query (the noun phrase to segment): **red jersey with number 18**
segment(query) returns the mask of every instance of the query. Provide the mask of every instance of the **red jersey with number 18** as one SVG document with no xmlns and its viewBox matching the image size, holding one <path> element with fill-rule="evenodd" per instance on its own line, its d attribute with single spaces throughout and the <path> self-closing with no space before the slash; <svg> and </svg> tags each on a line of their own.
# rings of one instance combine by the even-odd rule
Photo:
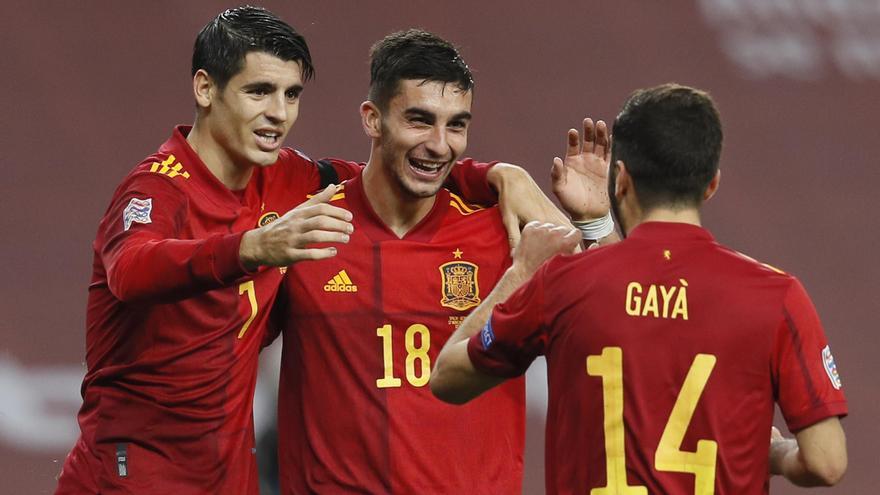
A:
<svg viewBox="0 0 880 495">
<path fill-rule="evenodd" d="M 793 277 L 717 244 L 706 230 L 690 224 L 651 222 L 639 225 L 624 242 L 573 256 L 554 258 L 494 312 L 488 324 L 468 342 L 468 354 L 478 369 L 497 376 L 515 376 L 523 372 L 537 355 L 546 354 L 548 364 L 549 404 L 547 423 L 546 481 L 548 494 L 584 494 L 602 486 L 614 493 L 683 495 L 766 493 L 769 436 L 776 400 L 791 430 L 796 431 L 829 417 L 847 414 L 839 376 L 816 312 L 800 283 Z"/>
<path fill-rule="evenodd" d="M 336 258 L 293 265 L 281 293 L 290 301 L 282 316 L 285 321 L 279 404 L 279 465 L 283 494 L 320 493 L 412 494 L 417 493 L 520 494 L 524 437 L 524 385 L 521 379 L 509 382 L 467 405 L 451 406 L 434 399 L 427 385 L 433 360 L 457 325 L 490 291 L 510 263 L 508 241 L 497 208 L 481 209 L 468 205 L 444 189 L 438 193 L 432 211 L 403 238 L 399 238 L 384 225 L 368 204 L 360 176 L 347 182 L 333 204 L 351 210 L 355 229 L 349 244 L 340 247 Z"/>
</svg>

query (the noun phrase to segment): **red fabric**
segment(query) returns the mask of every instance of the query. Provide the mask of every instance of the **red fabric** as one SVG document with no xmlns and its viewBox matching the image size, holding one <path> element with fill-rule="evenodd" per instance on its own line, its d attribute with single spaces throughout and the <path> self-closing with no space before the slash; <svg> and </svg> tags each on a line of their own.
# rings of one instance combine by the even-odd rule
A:
<svg viewBox="0 0 880 495">
<path fill-rule="evenodd" d="M 622 359 L 623 413 L 627 484 L 647 487 L 648 493 L 694 494 L 695 474 L 660 470 L 655 467 L 655 453 L 677 398 L 698 353 L 717 358 L 685 431 L 680 450 L 694 452 L 699 440 L 717 441 L 715 493 L 766 493 L 768 446 L 775 398 L 793 430 L 832 416 L 847 414 L 843 392 L 835 388 L 822 360 L 822 350 L 827 344 L 821 324 L 798 280 L 717 244 L 707 231 L 692 225 L 656 222 L 639 225 L 624 242 L 569 257 L 557 257 L 544 266 L 535 277 L 495 310 L 488 327 L 468 341 L 468 352 L 477 369 L 503 377 L 522 373 L 536 356 L 546 354 L 550 387 L 547 433 L 546 469 L 548 494 L 586 493 L 608 483 L 604 420 L 613 415 L 605 408 L 602 374 L 588 374 L 588 356 L 601 356 L 606 348 L 620 348 Z M 687 320 L 674 304 L 684 287 L 687 299 Z M 652 284 L 658 299 L 656 307 L 649 301 Z"/>
<path fill-rule="evenodd" d="M 78 418 L 82 433 L 78 446 L 67 460 L 59 484 L 59 493 L 68 493 L 75 485 L 97 486 L 103 494 L 143 489 L 150 493 L 205 494 L 257 494 L 258 488 L 253 449 L 252 406 L 259 350 L 264 338 L 267 317 L 282 279 L 281 269 L 271 267 L 247 274 L 237 258 L 241 235 L 273 212 L 282 215 L 319 186 L 315 164 L 294 150 L 284 149 L 275 165 L 257 168 L 243 192 L 235 195 L 214 177 L 184 140 L 189 129 L 181 126 L 157 152 L 143 161 L 121 182 L 100 225 L 94 245 L 94 267 L 87 308 L 86 361 L 89 368 L 82 387 L 84 402 Z M 143 213 L 125 229 L 124 212 L 133 199 L 151 202 L 149 221 Z M 115 455 L 116 444 L 126 444 L 128 455 L 128 476 L 118 476 Z M 258 310 L 252 320 L 251 294 Z M 176 174 L 169 169 L 180 163 Z"/>
<path fill-rule="evenodd" d="M 381 222 L 366 201 L 360 177 L 345 183 L 344 197 L 333 203 L 353 211 L 355 229 L 351 241 L 332 259 L 294 265 L 289 271 L 282 292 L 290 304 L 286 311 L 279 406 L 279 463 L 283 493 L 426 493 L 521 494 L 522 460 L 524 441 L 524 381 L 511 381 L 467 405 L 451 406 L 434 399 L 426 382 L 416 386 L 411 379 L 426 378 L 434 359 L 460 320 L 473 308 L 444 307 L 443 264 L 461 262 L 465 280 L 473 272 L 477 285 L 463 291 L 466 300 L 484 299 L 509 264 L 507 237 L 496 208 L 482 209 L 464 216 L 451 203 L 461 208 L 459 201 L 443 189 L 427 217 L 400 240 Z M 400 386 L 380 387 L 377 381 L 386 377 L 386 355 Z M 429 334 L 428 360 L 411 353 L 425 345 L 421 337 Z M 390 355 L 385 349 L 386 338 L 376 332 L 389 325 Z M 340 284 L 343 269 L 350 283 Z"/>
</svg>

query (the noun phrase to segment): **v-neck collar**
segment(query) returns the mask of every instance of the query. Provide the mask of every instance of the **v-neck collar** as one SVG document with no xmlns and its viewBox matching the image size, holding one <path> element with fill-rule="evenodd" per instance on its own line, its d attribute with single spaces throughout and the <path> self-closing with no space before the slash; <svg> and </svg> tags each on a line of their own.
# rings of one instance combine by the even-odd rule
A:
<svg viewBox="0 0 880 495">
<path fill-rule="evenodd" d="M 402 240 L 418 242 L 429 242 L 439 229 L 445 216 L 449 210 L 450 194 L 445 188 L 441 188 L 436 195 L 434 204 L 426 216 L 402 237 L 398 237 L 384 222 L 371 206 L 364 190 L 363 174 L 361 173 L 345 183 L 345 196 L 355 215 L 355 223 L 373 240 L 377 242 L 392 240 Z M 356 218 L 359 213 L 363 218 Z"/>
</svg>

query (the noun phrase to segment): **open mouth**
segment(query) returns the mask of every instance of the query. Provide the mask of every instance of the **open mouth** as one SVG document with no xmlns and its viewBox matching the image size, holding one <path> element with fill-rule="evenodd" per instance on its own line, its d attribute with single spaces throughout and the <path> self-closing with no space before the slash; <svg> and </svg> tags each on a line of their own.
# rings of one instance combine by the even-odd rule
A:
<svg viewBox="0 0 880 495">
<path fill-rule="evenodd" d="M 280 146 L 281 137 L 281 133 L 277 131 L 265 130 L 257 130 L 253 132 L 257 137 L 257 143 L 260 148 L 265 151 L 273 151 Z"/>
<path fill-rule="evenodd" d="M 408 161 L 412 169 L 419 175 L 434 177 L 440 174 L 444 167 L 449 162 L 443 161 L 433 161 L 413 158 L 409 157 Z"/>
</svg>

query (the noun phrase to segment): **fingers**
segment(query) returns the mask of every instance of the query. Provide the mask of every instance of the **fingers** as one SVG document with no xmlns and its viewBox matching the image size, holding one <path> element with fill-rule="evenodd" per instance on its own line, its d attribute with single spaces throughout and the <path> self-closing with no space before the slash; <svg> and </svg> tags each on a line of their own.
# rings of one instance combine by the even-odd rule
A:
<svg viewBox="0 0 880 495">
<path fill-rule="evenodd" d="M 319 216 L 324 216 L 338 219 L 345 222 L 350 222 L 352 219 L 352 215 L 349 211 L 339 207 L 325 203 L 307 204 L 308 201 L 301 204 L 286 214 L 284 218 L 294 217 L 300 220 L 303 220 Z M 309 199 L 311 201 L 318 197 L 317 196 Z"/>
<path fill-rule="evenodd" d="M 294 262 L 308 260 L 318 260 L 330 258 L 336 256 L 338 250 L 334 247 L 326 247 L 324 248 L 313 248 L 296 250 L 289 258 Z"/>
<path fill-rule="evenodd" d="M 606 162 L 610 151 L 610 136 L 608 131 L 607 124 L 600 119 L 596 125 L 595 139 L 593 151 L 596 155 L 602 157 Z"/>
<path fill-rule="evenodd" d="M 324 190 L 313 196 L 299 206 L 304 207 L 313 205 L 321 203 L 328 203 L 335 194 L 339 190 L 340 186 L 335 184 L 329 184 Z"/>
<path fill-rule="evenodd" d="M 584 135 L 583 152 L 588 153 L 593 152 L 594 148 L 595 140 L 595 128 L 593 120 L 590 118 L 585 118 L 583 122 Z"/>
<path fill-rule="evenodd" d="M 579 134 L 577 130 L 572 128 L 568 130 L 567 137 L 567 143 L 566 156 L 574 156 L 580 153 L 581 144 Z"/>
<path fill-rule="evenodd" d="M 564 163 L 560 157 L 554 157 L 550 172 L 551 184 L 553 191 L 556 192 L 558 188 L 564 186 L 566 182 L 566 176 L 564 172 Z"/>
</svg>

